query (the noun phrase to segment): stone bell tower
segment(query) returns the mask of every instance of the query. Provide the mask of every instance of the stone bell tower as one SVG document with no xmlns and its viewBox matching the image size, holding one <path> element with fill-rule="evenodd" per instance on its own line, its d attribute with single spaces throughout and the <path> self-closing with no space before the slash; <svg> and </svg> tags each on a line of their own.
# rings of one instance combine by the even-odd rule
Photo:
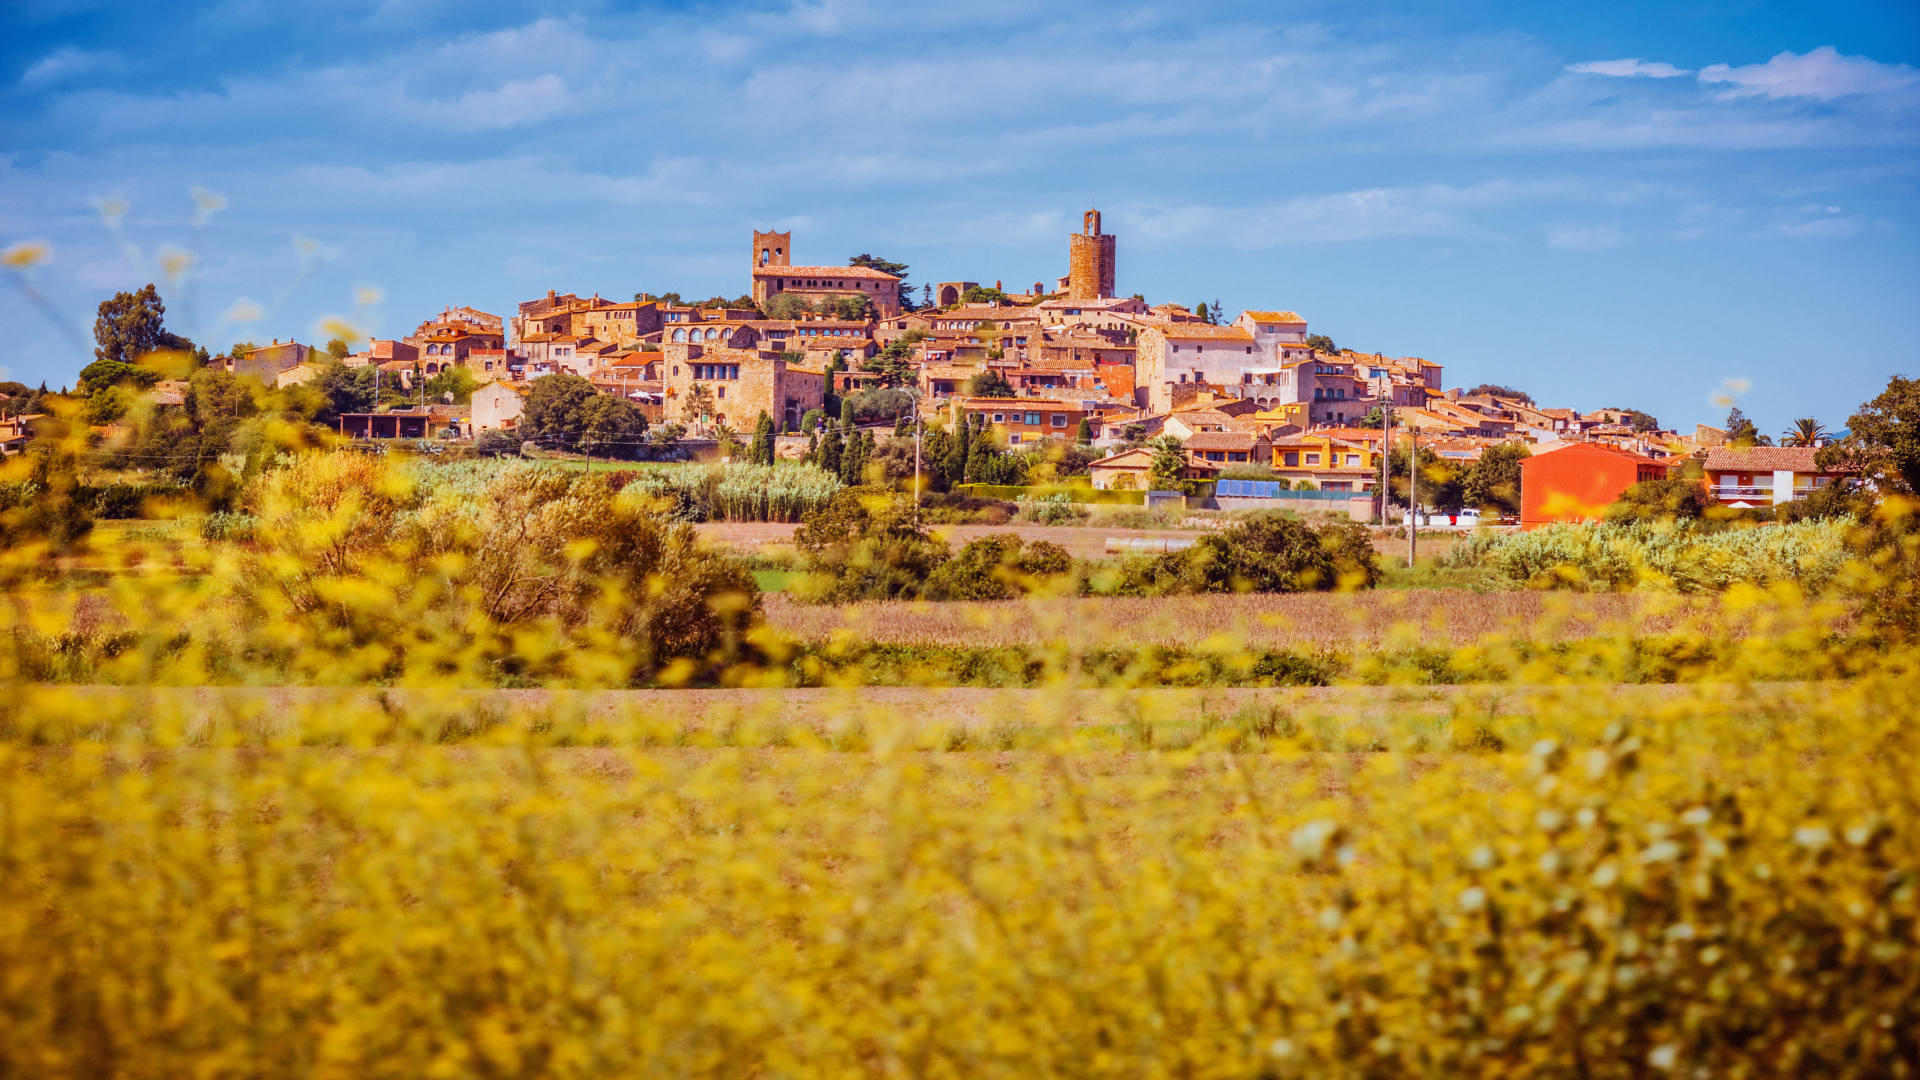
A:
<svg viewBox="0 0 1920 1080">
<path fill-rule="evenodd" d="M 1068 298 L 1084 300 L 1113 297 L 1115 285 L 1115 235 L 1101 233 L 1101 212 L 1091 209 L 1083 215 L 1083 233 L 1070 235 L 1070 262 L 1068 280 Z"/>
<path fill-rule="evenodd" d="M 753 235 L 752 268 L 768 266 L 791 266 L 791 232 L 760 232 L 756 230 Z"/>
</svg>

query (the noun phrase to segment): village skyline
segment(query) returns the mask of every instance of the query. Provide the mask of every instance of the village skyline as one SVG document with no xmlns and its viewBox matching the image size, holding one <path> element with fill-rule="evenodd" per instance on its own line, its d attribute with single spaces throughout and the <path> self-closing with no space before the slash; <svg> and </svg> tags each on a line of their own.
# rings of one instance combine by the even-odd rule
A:
<svg viewBox="0 0 1920 1080">
<path fill-rule="evenodd" d="M 750 230 L 793 231 L 822 264 L 868 253 L 909 265 L 912 280 L 1044 281 L 1062 272 L 1057 237 L 1090 205 L 1125 239 L 1117 292 L 1165 302 L 1300 310 L 1335 339 L 1372 352 L 1429 357 L 1466 376 L 1593 408 L 1630 403 L 1677 425 L 1721 420 L 1729 382 L 1750 387 L 1738 402 L 1767 431 L 1810 413 L 1837 420 L 1892 373 L 1909 370 L 1920 317 L 1904 299 L 1914 275 L 1915 19 L 1890 5 L 1703 4 L 1653 20 L 1519 10 L 1210 6 L 1133 11 L 1126 20 L 1072 5 L 1041 14 L 989 5 L 969 18 L 855 2 L 615 10 L 487 4 L 453 15 L 423 9 L 331 7 L 270 27 L 203 3 L 129 13 L 44 3 L 8 8 L 0 92 L 10 115 L 0 189 L 0 248 L 38 243 L 46 253 L 0 294 L 10 378 L 58 385 L 86 362 L 93 307 L 116 292 L 156 282 L 182 332 L 217 349 L 240 339 L 313 339 L 324 316 L 361 317 L 375 336 L 400 333 L 424 312 L 466 304 L 497 312 L 537 293 L 738 295 L 737 238 Z M 1817 381 L 1804 378 L 1808 335 L 1834 356 Z"/>
</svg>

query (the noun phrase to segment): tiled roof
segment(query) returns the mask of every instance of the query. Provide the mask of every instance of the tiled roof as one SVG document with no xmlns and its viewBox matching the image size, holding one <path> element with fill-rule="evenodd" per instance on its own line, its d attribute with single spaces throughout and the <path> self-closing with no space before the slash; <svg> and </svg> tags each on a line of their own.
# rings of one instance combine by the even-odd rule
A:
<svg viewBox="0 0 1920 1080">
<path fill-rule="evenodd" d="M 1200 339 L 1227 340 L 1251 344 L 1253 340 L 1252 335 L 1242 329 L 1232 326 L 1215 326 L 1203 323 L 1181 323 L 1153 328 L 1169 339 L 1190 340 Z"/>
<path fill-rule="evenodd" d="M 859 278 L 897 282 L 902 278 L 868 267 L 846 266 L 760 266 L 753 268 L 752 275 L 757 277 L 836 278 Z"/>
<path fill-rule="evenodd" d="M 1790 471 L 1799 472 L 1821 472 L 1814 459 L 1818 449 L 1809 447 L 1754 447 L 1741 449 L 1718 447 L 1709 451 L 1705 460 L 1706 470 L 1754 472 Z"/>
<path fill-rule="evenodd" d="M 1132 467 L 1135 463 L 1132 459 L 1137 459 L 1139 466 L 1144 467 L 1151 466 L 1152 452 L 1143 448 L 1132 448 L 1089 463 L 1089 467 Z"/>
<path fill-rule="evenodd" d="M 1184 444 L 1186 450 L 1250 451 L 1262 440 L 1254 433 L 1242 431 L 1194 433 Z"/>
<path fill-rule="evenodd" d="M 1307 320 L 1295 312 L 1287 311 L 1245 311 L 1244 315 L 1260 322 L 1284 323 L 1289 324 L 1306 324 Z"/>
</svg>

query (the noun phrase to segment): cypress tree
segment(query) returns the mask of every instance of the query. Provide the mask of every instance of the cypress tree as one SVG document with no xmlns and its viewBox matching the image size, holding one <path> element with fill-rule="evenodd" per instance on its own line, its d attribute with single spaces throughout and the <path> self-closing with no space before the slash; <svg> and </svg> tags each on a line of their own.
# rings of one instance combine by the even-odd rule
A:
<svg viewBox="0 0 1920 1080">
<path fill-rule="evenodd" d="M 850 431 L 854 425 L 855 417 L 853 404 L 850 397 L 842 399 L 841 405 L 841 424 Z"/>
<path fill-rule="evenodd" d="M 1091 424 L 1088 418 L 1083 417 L 1079 423 L 1075 441 L 1083 445 L 1092 443 L 1093 435 Z"/>
<path fill-rule="evenodd" d="M 841 474 L 844 443 L 840 431 L 835 427 L 830 427 L 819 445 L 817 465 L 830 473 Z"/>
<path fill-rule="evenodd" d="M 809 432 L 809 443 L 808 448 L 802 460 L 805 464 L 819 465 L 819 438 L 817 432 Z"/>
</svg>

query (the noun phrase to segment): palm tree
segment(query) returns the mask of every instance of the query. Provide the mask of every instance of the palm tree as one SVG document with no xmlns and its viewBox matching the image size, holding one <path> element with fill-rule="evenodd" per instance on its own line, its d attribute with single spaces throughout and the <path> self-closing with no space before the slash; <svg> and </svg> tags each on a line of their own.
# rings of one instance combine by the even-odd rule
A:
<svg viewBox="0 0 1920 1080">
<path fill-rule="evenodd" d="M 1792 428 L 1783 433 L 1782 446 L 1810 447 L 1820 445 L 1829 438 L 1829 432 L 1814 418 L 1804 418 L 1795 421 Z"/>
</svg>

